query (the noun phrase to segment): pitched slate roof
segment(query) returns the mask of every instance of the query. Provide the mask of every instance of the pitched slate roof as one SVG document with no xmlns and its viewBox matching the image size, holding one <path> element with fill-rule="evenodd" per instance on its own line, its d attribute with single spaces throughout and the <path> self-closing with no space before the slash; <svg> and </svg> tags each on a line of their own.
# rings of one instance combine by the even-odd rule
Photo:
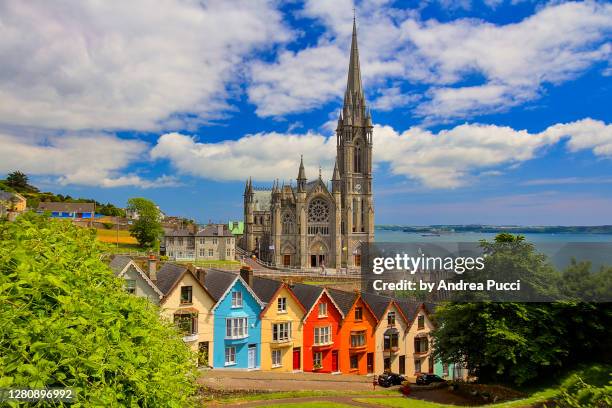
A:
<svg viewBox="0 0 612 408">
<path fill-rule="evenodd" d="M 323 291 L 323 288 L 317 286 L 298 283 L 290 286 L 297 298 L 302 304 L 306 310 L 306 311 L 310 311 L 314 304 L 320 296 Z"/>
<path fill-rule="evenodd" d="M 395 300 L 389 297 L 376 294 L 363 292 L 361 295 L 362 299 L 366 302 L 375 315 L 378 320 L 381 320 L 390 302 Z"/>
<path fill-rule="evenodd" d="M 397 300 L 396 302 L 406 317 L 410 322 L 413 321 L 416 315 L 416 312 L 418 308 L 421 304 L 420 302 L 409 301 L 403 300 Z"/>
<path fill-rule="evenodd" d="M 204 282 L 204 286 L 210 294 L 211 294 L 215 301 L 219 301 L 221 297 L 225 294 L 227 290 L 237 277 L 238 275 L 234 273 L 215 270 L 207 270 L 205 275 Z"/>
<path fill-rule="evenodd" d="M 329 288 L 328 287 L 328 291 L 332 299 L 341 310 L 342 314 L 346 316 L 355 302 L 357 298 L 357 293 L 353 292 L 347 292 L 335 289 Z"/>
<path fill-rule="evenodd" d="M 177 230 L 171 230 L 166 232 L 165 235 L 166 236 L 184 237 L 189 236 L 194 236 L 193 232 L 187 229 L 181 229 Z"/>
<path fill-rule="evenodd" d="M 265 303 L 269 303 L 274 295 L 282 284 L 282 282 L 276 280 L 259 277 L 253 277 L 253 281 L 252 288 L 255 293 L 259 298 L 259 299 Z"/>
<path fill-rule="evenodd" d="M 86 212 L 93 213 L 95 210 L 95 203 L 82 203 L 60 202 L 41 202 L 38 206 L 38 211 L 63 212 L 78 212 L 76 213 Z"/>
<path fill-rule="evenodd" d="M 217 225 L 213 224 L 209 224 L 197 232 L 197 236 L 211 237 L 222 236 L 229 237 L 233 237 L 232 232 L 228 230 L 226 225 L 219 224 Z M 219 234 L 219 229 L 221 229 L 221 234 Z"/>
<path fill-rule="evenodd" d="M 167 296 L 176 283 L 183 275 L 187 271 L 187 267 L 182 265 L 166 262 L 157 272 L 157 278 L 156 285 L 165 296 Z"/>
<path fill-rule="evenodd" d="M 129 256 L 118 255 L 113 258 L 109 264 L 109 266 L 113 271 L 115 275 L 117 275 L 122 272 L 125 268 L 132 260 Z"/>
</svg>

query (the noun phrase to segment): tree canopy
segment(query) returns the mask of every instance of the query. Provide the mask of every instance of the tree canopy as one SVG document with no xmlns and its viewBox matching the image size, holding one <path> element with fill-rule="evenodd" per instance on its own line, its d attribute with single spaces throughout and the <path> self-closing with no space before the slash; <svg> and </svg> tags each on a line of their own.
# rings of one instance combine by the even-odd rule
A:
<svg viewBox="0 0 612 408">
<path fill-rule="evenodd" d="M 75 226 L 69 222 L 50 219 L 29 212 L 11 223 L 0 223 L 0 307 L 0 387 L 72 387 L 77 395 L 77 406 L 161 406 L 176 407 L 188 405 L 194 389 L 194 358 L 171 323 L 160 319 L 158 308 L 146 300 L 126 293 L 120 279 L 116 278 L 106 264 L 100 260 L 101 254 L 93 232 Z"/>
<path fill-rule="evenodd" d="M 132 198 L 128 200 L 128 210 L 138 214 L 138 218 L 133 223 L 130 229 L 131 235 L 136 238 L 140 246 L 146 248 L 156 248 L 159 244 L 159 240 L 163 232 L 161 225 L 160 218 L 161 214 L 154 202 L 144 198 Z"/>
</svg>

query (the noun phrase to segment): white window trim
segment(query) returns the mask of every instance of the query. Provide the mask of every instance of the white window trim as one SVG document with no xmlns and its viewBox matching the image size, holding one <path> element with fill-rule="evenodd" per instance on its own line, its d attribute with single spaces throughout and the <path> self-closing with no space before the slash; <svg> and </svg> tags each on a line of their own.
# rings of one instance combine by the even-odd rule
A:
<svg viewBox="0 0 612 408">
<path fill-rule="evenodd" d="M 287 308 L 287 298 L 283 297 L 277 299 L 277 313 L 280 314 L 284 314 L 288 313 Z M 284 300 L 283 305 L 284 306 L 282 309 L 280 308 L 281 302 L 281 300 Z"/>
<path fill-rule="evenodd" d="M 318 309 L 318 317 L 321 318 L 328 317 L 327 310 L 327 304 L 325 303 L 320 303 Z M 324 306 L 325 311 L 323 315 L 321 312 L 321 306 Z"/>
<path fill-rule="evenodd" d="M 243 339 L 248 337 L 248 318 L 244 317 L 236 317 L 234 318 L 226 318 L 226 332 L 225 339 Z M 233 333 L 238 331 L 242 328 L 242 334 L 237 335 Z M 240 321 L 244 324 L 240 325 L 236 325 L 236 321 Z M 230 335 L 228 336 L 227 332 L 228 328 L 228 324 L 229 322 Z"/>
<path fill-rule="evenodd" d="M 281 350 L 272 350 L 272 368 L 277 368 L 282 367 L 282 355 Z M 278 354 L 278 361 L 276 364 L 275 361 L 274 354 Z"/>
<path fill-rule="evenodd" d="M 229 346 L 225 348 L 225 366 L 231 366 L 236 365 L 236 347 L 233 346 Z M 227 351 L 230 349 L 233 349 L 233 362 L 228 362 L 227 358 L 228 354 Z M 231 353 L 229 353 L 230 357 L 231 355 Z"/>
<path fill-rule="evenodd" d="M 238 291 L 233 291 L 232 294 L 231 304 L 231 308 L 235 309 L 238 308 L 242 308 L 243 306 L 243 299 L 242 292 Z M 235 297 L 234 296 L 235 294 L 240 295 Z M 240 301 L 238 305 L 237 299 L 238 300 Z M 236 299 L 236 304 L 235 302 Z"/>
</svg>

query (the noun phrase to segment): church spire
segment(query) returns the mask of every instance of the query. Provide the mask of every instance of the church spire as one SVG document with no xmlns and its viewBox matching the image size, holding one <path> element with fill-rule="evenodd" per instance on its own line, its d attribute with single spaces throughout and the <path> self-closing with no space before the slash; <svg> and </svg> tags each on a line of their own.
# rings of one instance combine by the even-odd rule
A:
<svg viewBox="0 0 612 408">
<path fill-rule="evenodd" d="M 344 104 L 345 105 L 345 109 L 354 105 L 364 105 L 365 100 L 363 92 L 360 69 L 359 53 L 358 49 L 356 21 L 354 16 L 353 23 L 353 27 L 351 47 L 349 66 L 347 85 Z"/>
<path fill-rule="evenodd" d="M 297 180 L 297 185 L 298 191 L 302 191 L 301 192 L 305 191 L 306 179 L 304 166 L 303 161 L 303 156 L 301 155 L 300 165 Z"/>
</svg>

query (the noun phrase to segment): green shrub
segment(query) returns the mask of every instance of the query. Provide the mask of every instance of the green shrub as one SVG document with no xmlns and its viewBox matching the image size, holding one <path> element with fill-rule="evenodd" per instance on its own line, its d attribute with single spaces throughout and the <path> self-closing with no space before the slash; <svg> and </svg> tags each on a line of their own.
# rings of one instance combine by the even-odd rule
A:
<svg viewBox="0 0 612 408">
<path fill-rule="evenodd" d="M 160 320 L 158 308 L 144 299 L 124 293 L 121 282 L 100 259 L 99 246 L 92 231 L 73 226 L 70 222 L 49 219 L 41 215 L 26 214 L 12 223 L 0 223 L 0 333 L 0 387 L 72 387 L 77 395 L 77 403 L 71 406 L 111 406 L 176 407 L 189 405 L 195 388 L 194 356 L 183 343 L 174 327 L 169 323 Z"/>
<path fill-rule="evenodd" d="M 561 390 L 559 398 L 559 402 L 561 406 L 570 407 L 608 407 L 612 406 L 612 374 L 610 366 L 603 366 L 597 365 L 578 372 L 570 376 L 561 386 Z"/>
</svg>

